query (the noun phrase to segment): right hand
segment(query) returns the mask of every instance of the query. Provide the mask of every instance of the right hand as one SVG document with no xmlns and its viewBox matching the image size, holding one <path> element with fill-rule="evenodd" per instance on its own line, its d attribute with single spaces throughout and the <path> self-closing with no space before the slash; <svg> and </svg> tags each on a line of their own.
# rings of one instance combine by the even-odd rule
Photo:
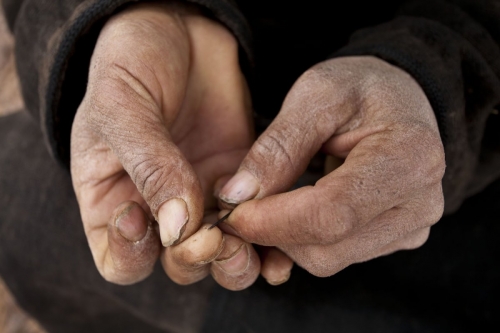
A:
<svg viewBox="0 0 500 333">
<path fill-rule="evenodd" d="M 251 245 L 234 236 L 224 235 L 216 228 L 209 231 L 201 226 L 206 212 L 218 206 L 212 192 L 217 180 L 234 173 L 253 140 L 249 91 L 239 67 L 237 41 L 224 27 L 198 14 L 195 9 L 175 3 L 152 3 L 134 5 L 110 19 L 101 32 L 91 60 L 87 91 L 74 120 L 71 142 L 71 173 L 87 238 L 98 270 L 106 280 L 120 284 L 131 284 L 147 278 L 159 256 L 168 275 L 177 283 L 188 284 L 204 278 L 210 271 L 221 285 L 229 289 L 241 289 L 253 283 L 260 271 L 259 257 Z M 225 260 L 235 253 L 244 253 L 231 263 Z M 208 264 L 217 259 L 218 265 Z M 158 220 L 158 228 L 151 221 Z"/>
</svg>

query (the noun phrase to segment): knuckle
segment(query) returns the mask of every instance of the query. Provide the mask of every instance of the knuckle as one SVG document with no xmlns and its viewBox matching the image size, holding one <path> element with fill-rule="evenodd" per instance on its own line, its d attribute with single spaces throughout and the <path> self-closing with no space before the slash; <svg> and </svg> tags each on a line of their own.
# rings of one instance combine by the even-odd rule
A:
<svg viewBox="0 0 500 333">
<path fill-rule="evenodd" d="M 443 145 L 441 139 L 438 134 L 426 127 L 422 126 L 415 126 L 415 128 L 411 131 L 413 147 L 413 156 L 409 156 L 415 161 L 412 163 L 414 175 L 420 175 L 422 180 L 427 184 L 434 184 L 442 181 L 446 167 L 445 158 Z"/>
<path fill-rule="evenodd" d="M 319 118 L 323 118 L 330 125 L 332 119 L 329 118 L 332 109 L 346 97 L 342 94 L 332 94 L 332 91 L 342 91 L 337 88 L 346 88 L 338 85 L 335 80 L 336 76 L 332 69 L 320 64 L 309 69 L 301 75 L 287 95 L 283 105 L 291 106 L 291 110 L 302 110 L 301 115 L 309 115 L 305 118 L 301 117 L 300 121 L 303 122 L 305 121 L 314 122 L 317 126 Z"/>
<path fill-rule="evenodd" d="M 336 81 L 334 80 L 335 74 L 335 70 L 330 66 L 325 65 L 323 62 L 305 71 L 299 78 L 296 83 L 298 87 L 302 90 L 323 91 L 327 91 L 332 89 L 332 84 Z"/>
<path fill-rule="evenodd" d="M 430 232 L 430 228 L 425 228 L 427 229 L 420 230 L 415 234 L 408 238 L 403 244 L 403 249 L 407 250 L 411 250 L 419 248 L 425 244 L 429 237 Z"/>
<path fill-rule="evenodd" d="M 331 276 L 336 273 L 336 270 L 331 268 L 329 264 L 327 269 L 322 263 L 315 262 L 307 265 L 307 267 L 304 267 L 308 272 L 314 276 L 319 277 L 327 277 Z"/>
<path fill-rule="evenodd" d="M 297 264 L 316 277 L 328 277 L 334 275 L 349 265 L 333 255 L 332 254 L 331 248 L 322 246 L 303 246 L 296 250 L 293 256 Z"/>
<path fill-rule="evenodd" d="M 412 204 L 413 208 L 410 210 L 412 215 L 412 220 L 416 221 L 420 221 L 419 225 L 426 227 L 432 226 L 440 220 L 444 212 L 444 197 L 441 185 L 440 183 L 437 188 L 430 191 L 426 191 L 422 193 L 419 197 L 415 199 L 414 203 Z"/>
<path fill-rule="evenodd" d="M 441 182 L 444 175 L 446 166 L 444 150 L 441 140 L 439 137 L 434 136 L 430 141 L 429 149 L 427 155 L 427 159 L 429 166 L 429 177 L 431 181 L 436 182 Z"/>
<path fill-rule="evenodd" d="M 130 173 L 133 181 L 139 191 L 146 201 L 151 204 L 157 201 L 159 195 L 161 195 L 160 191 L 164 186 L 168 179 L 173 177 L 173 172 L 172 168 L 165 168 L 161 161 L 155 158 L 147 156 L 143 156 L 132 168 Z"/>
<path fill-rule="evenodd" d="M 425 210 L 426 211 L 425 218 L 425 226 L 429 226 L 433 225 L 439 221 L 443 215 L 444 209 L 444 197 L 442 193 L 442 192 L 437 195 L 435 195 L 435 198 L 431 200 L 429 204 Z"/>
<path fill-rule="evenodd" d="M 338 202 L 332 202 L 324 208 L 320 206 L 317 208 L 316 227 L 317 230 L 316 235 L 320 244 L 330 244 L 338 242 L 348 234 L 350 233 L 357 221 L 357 216 L 355 208 L 351 205 L 347 203 L 342 203 Z"/>
<path fill-rule="evenodd" d="M 267 165 L 274 165 L 278 168 L 290 168 L 294 171 L 297 167 L 295 162 L 293 151 L 300 148 L 294 134 L 291 133 L 293 126 L 289 126 L 282 130 L 278 129 L 274 129 L 263 135 L 256 141 L 252 154 L 254 155 L 254 161 L 258 163 L 264 163 Z"/>
<path fill-rule="evenodd" d="M 429 219 L 430 224 L 428 225 L 432 225 L 439 221 L 443 215 L 444 211 L 444 196 L 440 185 L 440 189 L 435 193 L 434 197 L 430 206 L 428 219 Z"/>
</svg>

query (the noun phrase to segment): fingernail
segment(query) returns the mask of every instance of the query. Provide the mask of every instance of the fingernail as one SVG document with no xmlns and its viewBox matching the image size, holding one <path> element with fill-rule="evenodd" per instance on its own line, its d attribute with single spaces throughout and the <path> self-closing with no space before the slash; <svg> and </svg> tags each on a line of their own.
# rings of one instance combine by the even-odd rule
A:
<svg viewBox="0 0 500 333">
<path fill-rule="evenodd" d="M 241 238 L 241 236 L 237 230 L 233 228 L 230 224 L 226 223 L 228 221 L 226 220 L 218 225 L 219 229 L 228 234 Z"/>
<path fill-rule="evenodd" d="M 147 224 L 140 220 L 142 217 L 137 215 L 139 214 L 143 215 L 141 211 L 135 212 L 133 208 L 137 209 L 136 205 L 129 205 L 118 215 L 115 221 L 115 225 L 119 234 L 124 238 L 129 241 L 133 242 L 137 242 L 144 238 L 147 232 Z"/>
<path fill-rule="evenodd" d="M 166 247 L 173 245 L 181 236 L 184 230 L 189 217 L 186 204 L 184 200 L 178 198 L 174 198 L 164 203 L 160 208 L 158 214 L 160 234 L 163 246 Z"/>
<path fill-rule="evenodd" d="M 230 275 L 238 275 L 246 271 L 249 266 L 250 262 L 250 254 L 248 250 L 248 245 L 247 247 L 244 243 L 238 250 L 227 259 L 221 260 L 216 260 L 214 263 L 218 265 L 224 272 Z"/>
<path fill-rule="evenodd" d="M 282 284 L 288 281 L 291 275 L 291 272 L 287 272 L 289 273 L 281 279 L 279 280 L 272 280 L 266 279 L 266 280 L 269 284 L 273 286 L 277 286 Z"/>
<path fill-rule="evenodd" d="M 260 189 L 260 185 L 258 180 L 249 172 L 245 170 L 242 170 L 237 173 L 223 188 L 220 192 L 219 198 L 227 203 L 232 204 L 239 204 L 243 202 L 251 199 L 257 195 Z"/>
<path fill-rule="evenodd" d="M 223 176 L 218 179 L 217 180 L 214 185 L 214 193 L 213 191 L 214 197 L 219 198 L 219 193 L 220 195 L 221 190 L 227 183 L 232 177 L 234 175 L 227 175 Z"/>
</svg>

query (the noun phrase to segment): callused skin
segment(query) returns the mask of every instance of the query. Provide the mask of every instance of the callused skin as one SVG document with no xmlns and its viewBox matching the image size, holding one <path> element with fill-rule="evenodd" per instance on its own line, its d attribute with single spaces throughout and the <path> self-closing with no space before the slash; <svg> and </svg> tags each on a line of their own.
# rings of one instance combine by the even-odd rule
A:
<svg viewBox="0 0 500 333">
<path fill-rule="evenodd" d="M 278 116 L 266 131 L 259 137 L 242 163 L 238 172 L 219 193 L 223 201 L 239 205 L 225 222 L 231 228 L 225 229 L 251 243 L 279 247 L 298 264 L 316 276 L 331 276 L 351 264 L 365 261 L 400 250 L 418 248 L 427 240 L 431 226 L 442 217 L 444 203 L 441 183 L 445 168 L 444 151 L 434 113 L 423 91 L 413 78 L 402 70 L 374 57 L 347 57 L 329 60 L 316 65 L 301 76 L 289 92 Z M 312 156 L 321 149 L 328 154 L 345 159 L 343 165 L 319 180 L 315 185 L 284 193 L 304 171 Z"/>
<path fill-rule="evenodd" d="M 288 278 L 294 261 L 314 275 L 329 276 L 354 263 L 364 261 L 402 249 L 416 248 L 426 241 L 430 228 L 442 215 L 443 201 L 441 182 L 445 166 L 443 149 L 432 108 L 418 84 L 405 72 L 374 57 L 351 57 L 329 60 L 315 66 L 299 78 L 289 93 L 277 118 L 253 145 L 250 97 L 238 64 L 237 42 L 225 28 L 197 13 L 195 9 L 173 2 L 134 5 L 112 18 L 102 30 L 92 58 L 87 92 L 73 123 L 71 171 L 87 238 L 99 272 L 109 281 L 121 284 L 135 283 L 148 276 L 159 256 L 167 274 L 179 284 L 193 283 L 211 274 L 218 283 L 231 290 L 241 290 L 251 285 L 260 273 L 272 284 L 284 283 Z M 312 186 L 286 192 L 304 171 L 311 158 L 320 149 L 331 155 L 345 159 L 345 163 Z M 207 230 L 208 224 L 216 220 L 217 203 L 213 195 L 213 188 L 224 203 L 238 206 L 220 229 Z M 261 260 L 251 243 L 268 246 Z"/>
<path fill-rule="evenodd" d="M 87 91 L 74 120 L 71 142 L 71 172 L 85 230 L 97 268 L 106 280 L 120 284 L 132 284 L 147 277 L 160 256 L 168 276 L 180 284 L 194 283 L 210 274 L 212 263 L 220 258 L 228 262 L 237 246 L 247 249 L 237 259 L 249 264 L 239 266 L 242 271 L 228 274 L 216 264 L 214 278 L 227 289 L 242 289 L 252 284 L 260 273 L 260 261 L 252 245 L 232 235 L 227 240 L 219 229 L 208 230 L 201 224 L 216 218 L 217 200 L 212 194 L 216 181 L 235 173 L 253 140 L 250 97 L 245 80 L 239 68 L 237 43 L 232 35 L 221 25 L 199 14 L 196 9 L 173 1 L 137 4 L 111 18 L 101 32 L 91 60 Z"/>
</svg>

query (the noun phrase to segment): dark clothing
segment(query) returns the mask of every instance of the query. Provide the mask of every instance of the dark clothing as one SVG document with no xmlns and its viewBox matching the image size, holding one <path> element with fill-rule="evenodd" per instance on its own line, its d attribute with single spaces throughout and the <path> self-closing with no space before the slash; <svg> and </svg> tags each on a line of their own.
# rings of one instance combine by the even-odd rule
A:
<svg viewBox="0 0 500 333">
<path fill-rule="evenodd" d="M 3 0 L 9 23 L 15 34 L 17 61 L 25 102 L 34 122 L 24 113 L 0 119 L 0 142 L 7 145 L 0 152 L 0 273 L 23 306 L 52 332 L 155 332 L 159 331 L 190 332 L 203 327 L 208 332 L 317 332 L 332 328 L 341 332 L 467 332 L 496 324 L 494 301 L 499 295 L 498 284 L 500 272 L 493 261 L 498 255 L 500 183 L 493 183 L 500 175 L 500 118 L 493 111 L 500 106 L 500 1 L 457 0 L 439 1 L 342 1 L 332 13 L 329 2 L 313 0 L 302 6 L 281 5 L 271 1 L 238 1 L 238 5 L 228 0 L 188 0 L 203 7 L 206 14 L 223 23 L 235 34 L 241 46 L 241 64 L 250 82 L 256 113 L 272 119 L 295 79 L 310 66 L 331 56 L 374 55 L 405 69 L 419 82 L 433 106 L 445 146 L 447 169 L 443 182 L 447 212 L 455 211 L 466 198 L 492 184 L 490 188 L 466 203 L 458 213 L 445 218 L 432 230 L 429 242 L 420 250 L 400 253 L 364 264 L 351 267 L 331 278 L 320 280 L 296 268 L 289 283 L 277 288 L 268 287 L 261 281 L 247 291 L 236 293 L 221 290 L 209 279 L 192 287 L 177 287 L 158 269 L 146 281 L 131 287 L 120 287 L 104 282 L 95 269 L 83 232 L 68 172 L 53 161 L 42 144 L 42 133 L 52 155 L 65 165 L 69 158 L 69 139 L 72 120 L 85 91 L 89 62 L 98 33 L 107 18 L 133 0 Z"/>
<path fill-rule="evenodd" d="M 417 0 L 402 4 L 403 0 L 397 1 L 342 1 L 332 13 L 329 2 L 312 0 L 305 6 L 282 5 L 269 1 L 238 1 L 241 11 L 231 0 L 188 0 L 205 8 L 206 14 L 219 20 L 233 32 L 240 42 L 242 66 L 250 79 L 255 109 L 258 113 L 269 117 L 277 113 L 286 93 L 298 76 L 309 67 L 331 55 L 375 55 L 399 66 L 410 73 L 421 85 L 435 110 L 445 147 L 447 168 L 443 183 L 447 213 L 455 210 L 466 197 L 478 192 L 500 175 L 500 119 L 492 112 L 500 106 L 500 0 Z M 72 120 L 85 91 L 89 62 L 98 33 L 106 18 L 133 0 L 4 0 L 9 24 L 15 33 L 17 58 L 23 93 L 27 108 L 40 124 L 52 154 L 64 164 L 69 160 L 69 140 Z M 251 32 L 254 36 L 252 48 Z"/>
<path fill-rule="evenodd" d="M 48 154 L 36 123 L 24 112 L 0 118 L 0 189 L 0 273 L 22 307 L 38 319 L 48 331 L 65 333 L 112 332 L 171 332 L 244 333 L 316 333 L 329 332 L 350 333 L 365 332 L 402 333 L 424 332 L 449 333 L 498 331 L 500 320 L 498 313 L 500 270 L 498 263 L 500 228 L 500 180 L 479 195 L 468 200 L 457 213 L 446 217 L 433 228 L 428 242 L 418 250 L 401 252 L 365 263 L 352 266 L 330 278 L 316 278 L 296 267 L 289 281 L 280 287 L 269 286 L 261 279 L 249 289 L 241 292 L 231 292 L 216 286 L 211 277 L 192 286 L 180 287 L 171 282 L 159 266 L 147 280 L 133 286 L 123 287 L 105 282 L 95 268 L 82 227 L 68 172 L 60 167 Z"/>
</svg>

